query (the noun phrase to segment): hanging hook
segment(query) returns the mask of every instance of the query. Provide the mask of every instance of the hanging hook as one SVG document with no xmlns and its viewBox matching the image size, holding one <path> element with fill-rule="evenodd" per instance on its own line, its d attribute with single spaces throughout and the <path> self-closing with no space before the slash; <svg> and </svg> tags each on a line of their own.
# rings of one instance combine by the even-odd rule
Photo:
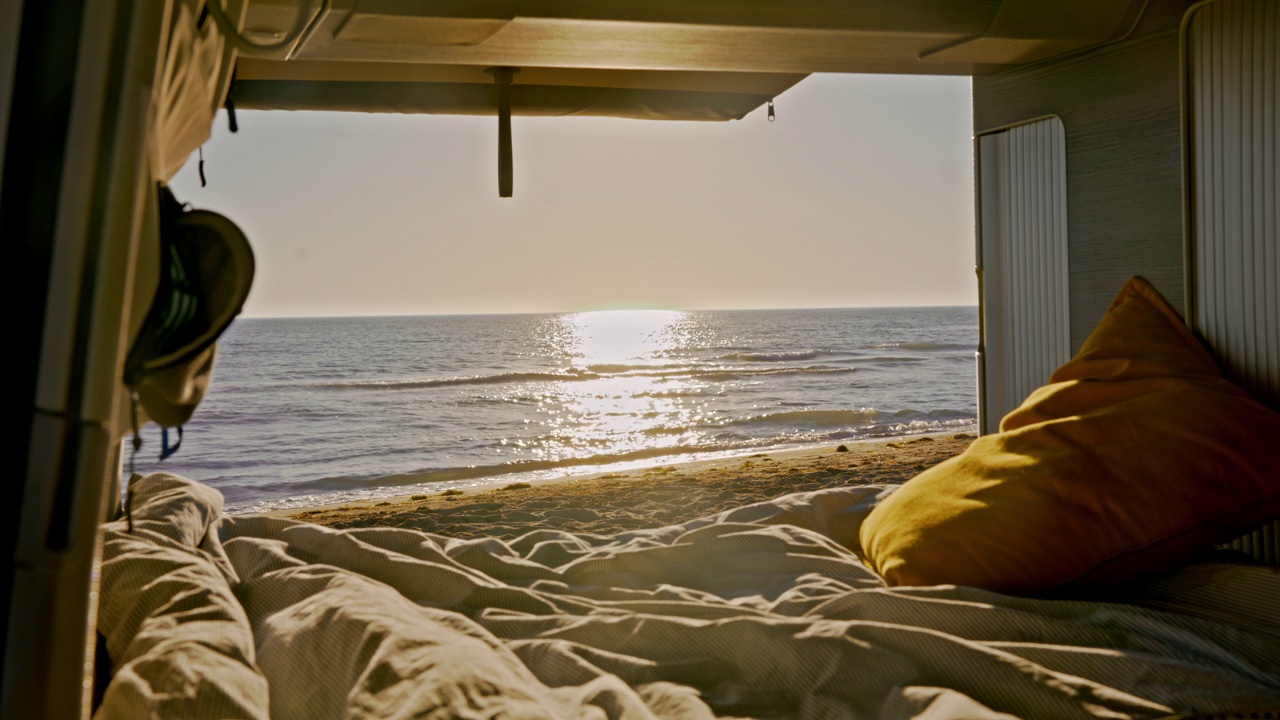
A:
<svg viewBox="0 0 1280 720">
<path fill-rule="evenodd" d="M 768 121 L 773 123 L 776 119 L 776 116 L 773 97 L 768 102 L 767 109 L 767 113 Z"/>
<path fill-rule="evenodd" d="M 198 172 L 201 188 L 206 187 L 207 183 L 204 169 L 203 146 L 200 146 L 198 150 Z"/>
</svg>

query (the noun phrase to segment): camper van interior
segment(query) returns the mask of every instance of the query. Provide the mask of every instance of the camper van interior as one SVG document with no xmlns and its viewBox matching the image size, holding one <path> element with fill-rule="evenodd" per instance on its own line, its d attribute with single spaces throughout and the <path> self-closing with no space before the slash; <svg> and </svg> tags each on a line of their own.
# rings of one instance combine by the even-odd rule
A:
<svg viewBox="0 0 1280 720">
<path fill-rule="evenodd" d="M 588 3 L 559 0 L 6 0 L 0 4 L 0 274 L 9 314 L 3 445 L 10 479 L 0 513 L 3 718 L 533 717 L 564 718 L 1107 718 L 1280 717 L 1280 10 L 1276 0 L 721 0 Z M 980 436 L 961 454 L 899 485 L 856 485 L 800 492 L 686 522 L 605 536 L 541 530 L 515 539 L 453 539 L 405 528 L 338 529 L 265 515 L 225 515 L 217 490 L 173 475 L 124 476 L 131 434 L 142 423 L 179 429 L 206 393 L 215 340 L 241 310 L 255 267 L 244 234 L 214 208 L 191 210 L 172 200 L 166 185 L 235 109 L 493 115 L 499 139 L 494 192 L 515 195 L 511 116 L 594 116 L 662 121 L 733 121 L 763 107 L 814 72 L 971 76 L 980 341 L 976 363 Z"/>
</svg>

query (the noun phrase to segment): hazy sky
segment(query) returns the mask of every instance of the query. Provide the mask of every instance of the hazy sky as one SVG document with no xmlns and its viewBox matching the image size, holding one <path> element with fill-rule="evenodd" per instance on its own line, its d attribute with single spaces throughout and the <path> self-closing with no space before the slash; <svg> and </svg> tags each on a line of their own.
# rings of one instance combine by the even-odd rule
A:
<svg viewBox="0 0 1280 720">
<path fill-rule="evenodd" d="M 585 118 L 513 118 L 515 198 L 496 197 L 496 118 L 335 113 L 239 112 L 240 133 L 231 135 L 221 115 L 204 153 L 209 186 L 199 187 L 194 156 L 172 184 L 179 199 L 227 214 L 246 231 L 255 249 L 259 270 L 245 316 L 307 316 L 559 311 L 631 307 L 686 309 L 976 304 L 969 79 L 910 76 L 812 76 L 776 99 L 777 122 L 768 123 L 763 109 L 729 124 Z"/>
</svg>

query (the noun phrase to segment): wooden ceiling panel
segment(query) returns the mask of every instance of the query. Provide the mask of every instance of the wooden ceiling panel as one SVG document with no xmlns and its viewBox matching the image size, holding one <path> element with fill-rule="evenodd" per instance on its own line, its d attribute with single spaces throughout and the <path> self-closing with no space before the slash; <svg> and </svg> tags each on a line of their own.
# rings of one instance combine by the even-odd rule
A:
<svg viewBox="0 0 1280 720">
<path fill-rule="evenodd" d="M 490 66 L 607 68 L 614 69 L 788 73 L 833 72 L 864 72 L 970 74 L 974 66 L 967 62 L 921 64 L 918 57 L 932 49 L 962 41 L 983 29 L 984 24 L 957 26 L 908 32 L 880 30 L 791 28 L 554 19 L 516 17 L 477 45 L 433 43 L 424 33 L 422 42 L 393 42 L 377 43 L 364 36 L 361 42 L 346 42 L 338 19 L 329 19 L 296 54 L 297 59 L 399 62 Z"/>
<path fill-rule="evenodd" d="M 609 70 L 589 68 L 555 68 L 525 67 L 516 78 L 516 84 L 576 87 L 603 87 L 739 93 L 779 95 L 806 75 L 776 73 Z M 460 66 L 418 63 L 335 61 L 282 61 L 242 58 L 237 65 L 237 78 L 241 80 L 437 83 L 471 83 L 492 84 L 493 78 L 485 73 L 485 65 Z"/>
<path fill-rule="evenodd" d="M 1147 2 L 1143 0 L 614 0 L 326 0 L 295 44 L 266 58 L 242 57 L 238 69 L 244 101 L 270 108 L 277 97 L 282 107 L 320 106 L 358 110 L 342 97 L 349 89 L 371 106 L 391 112 L 485 111 L 484 94 L 466 86 L 492 83 L 484 68 L 516 67 L 527 112 L 554 114 L 628 113 L 659 118 L 663 107 L 684 118 L 701 113 L 688 92 L 707 95 L 706 119 L 732 118 L 787 89 L 811 72 L 976 75 L 1110 41 L 1129 31 Z M 261 35 L 294 22 L 298 0 L 250 0 L 245 27 Z"/>
</svg>

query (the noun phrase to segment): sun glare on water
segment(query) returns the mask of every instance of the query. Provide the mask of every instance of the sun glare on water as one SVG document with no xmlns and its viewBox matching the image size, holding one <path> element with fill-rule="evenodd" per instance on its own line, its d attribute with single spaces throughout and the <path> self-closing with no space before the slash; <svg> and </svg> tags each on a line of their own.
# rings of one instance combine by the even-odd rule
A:
<svg viewBox="0 0 1280 720">
<path fill-rule="evenodd" d="M 573 338 L 573 345 L 567 350 L 579 358 L 580 366 L 586 368 L 611 364 L 650 363 L 677 349 L 679 325 L 688 318 L 688 313 L 668 310 L 613 310 L 575 313 L 562 318 Z"/>
<path fill-rule="evenodd" d="M 680 355 L 694 329 L 687 312 L 660 310 L 623 310 L 574 313 L 560 316 L 548 331 L 567 362 L 569 371 L 586 377 L 582 382 L 556 383 L 543 395 L 542 410 L 565 456 L 587 449 L 606 450 L 611 454 L 621 454 L 691 440 L 681 436 L 701 415 L 699 403 L 687 393 L 693 382 Z"/>
</svg>

